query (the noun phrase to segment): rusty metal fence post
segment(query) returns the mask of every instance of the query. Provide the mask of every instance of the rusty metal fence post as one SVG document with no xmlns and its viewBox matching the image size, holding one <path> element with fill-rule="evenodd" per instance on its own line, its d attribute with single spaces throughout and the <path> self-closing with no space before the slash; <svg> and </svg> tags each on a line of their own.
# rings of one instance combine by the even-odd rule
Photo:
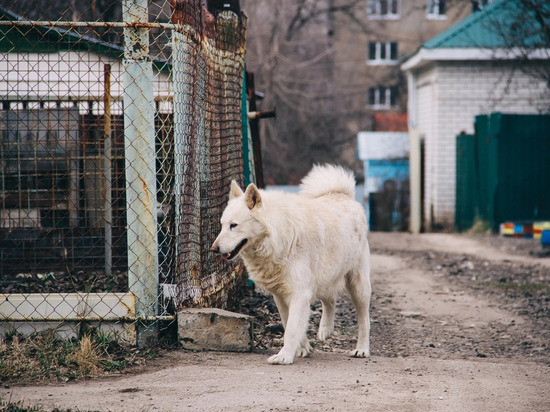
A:
<svg viewBox="0 0 550 412">
<path fill-rule="evenodd" d="M 136 316 L 144 318 L 158 316 L 158 262 L 156 181 L 155 158 L 155 143 L 153 77 L 152 63 L 149 54 L 149 29 L 136 27 L 134 23 L 148 23 L 148 0 L 123 0 L 123 21 L 128 24 L 124 29 L 125 46 L 124 51 L 124 132 L 126 167 L 127 234 L 128 240 L 128 280 L 129 288 L 136 298 Z M 148 339 L 156 337 L 155 324 L 141 323 L 138 333 L 138 346 L 142 346 Z"/>
</svg>

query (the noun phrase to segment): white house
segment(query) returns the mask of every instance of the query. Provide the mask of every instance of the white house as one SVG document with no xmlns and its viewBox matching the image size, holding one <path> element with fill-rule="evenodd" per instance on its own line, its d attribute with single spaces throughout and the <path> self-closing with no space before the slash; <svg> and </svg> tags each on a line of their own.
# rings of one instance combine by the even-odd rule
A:
<svg viewBox="0 0 550 412">
<path fill-rule="evenodd" d="M 520 3 L 516 0 L 496 0 L 484 9 L 471 15 L 425 43 L 401 62 L 401 69 L 406 72 L 408 83 L 408 100 L 411 177 L 411 231 L 419 232 L 424 224 L 424 230 L 452 229 L 454 220 L 455 204 L 456 136 L 462 132 L 473 133 L 475 115 L 497 111 L 508 113 L 539 113 L 550 108 L 550 97 L 547 84 L 519 69 L 517 49 L 511 48 L 504 33 L 517 21 L 516 15 L 521 15 L 523 23 L 531 19 L 530 28 L 537 23 L 530 13 L 517 11 Z M 550 64 L 548 48 L 539 47 L 538 38 L 534 36 L 523 40 L 529 46 L 529 59 L 523 62 L 523 69 L 529 65 L 541 67 Z"/>
</svg>

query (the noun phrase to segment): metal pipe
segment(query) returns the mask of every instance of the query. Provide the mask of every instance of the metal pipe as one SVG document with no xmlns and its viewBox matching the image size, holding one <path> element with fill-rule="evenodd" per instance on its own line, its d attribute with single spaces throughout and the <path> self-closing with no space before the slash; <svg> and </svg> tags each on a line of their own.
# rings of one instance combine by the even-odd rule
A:
<svg viewBox="0 0 550 412">
<path fill-rule="evenodd" d="M 111 114 L 111 64 L 105 64 L 104 67 L 104 154 L 103 158 L 104 180 L 104 214 L 105 236 L 105 275 L 110 276 L 112 272 L 112 182 L 112 137 Z"/>
<path fill-rule="evenodd" d="M 134 21 L 124 22 L 111 22 L 71 21 L 31 20 L 0 20 L 0 26 L 28 26 L 37 27 L 35 26 L 67 28 L 78 27 L 106 28 L 128 28 L 128 27 L 136 29 L 143 28 L 149 28 L 176 29 L 180 30 L 182 27 L 180 24 L 156 22 L 138 22 Z"/>
<path fill-rule="evenodd" d="M 84 102 L 90 102 L 101 101 L 105 95 L 97 95 L 97 96 L 89 94 L 84 96 L 68 96 L 64 97 L 54 96 L 34 96 L 28 95 L 24 100 L 17 98 L 13 99 L 7 98 L 2 99 L 2 102 L 9 103 L 15 103 L 44 102 L 60 102 L 58 103 L 71 102 L 75 103 Z M 159 95 L 154 97 L 154 102 L 170 102 L 174 99 L 172 95 Z M 111 96 L 111 101 L 123 101 L 123 94 L 118 96 Z"/>
<path fill-rule="evenodd" d="M 248 112 L 248 119 L 255 119 L 272 118 L 276 118 L 276 110 L 274 109 L 270 111 L 254 111 Z"/>
<path fill-rule="evenodd" d="M 166 321 L 175 320 L 177 315 L 157 315 L 155 316 L 127 316 L 114 318 L 92 317 L 62 317 L 56 318 L 34 317 L 16 318 L 0 319 L 1 322 L 77 322 L 113 322 L 111 323 L 120 322 L 143 322 Z"/>
</svg>

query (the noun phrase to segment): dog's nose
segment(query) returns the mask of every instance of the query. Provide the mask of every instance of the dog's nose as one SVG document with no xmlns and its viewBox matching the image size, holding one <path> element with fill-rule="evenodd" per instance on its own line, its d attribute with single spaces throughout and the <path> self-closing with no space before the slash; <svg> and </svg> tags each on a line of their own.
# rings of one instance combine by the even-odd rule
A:
<svg viewBox="0 0 550 412">
<path fill-rule="evenodd" d="M 215 244 L 214 243 L 210 249 L 212 252 L 220 254 L 218 253 L 220 253 L 219 246 Z"/>
</svg>

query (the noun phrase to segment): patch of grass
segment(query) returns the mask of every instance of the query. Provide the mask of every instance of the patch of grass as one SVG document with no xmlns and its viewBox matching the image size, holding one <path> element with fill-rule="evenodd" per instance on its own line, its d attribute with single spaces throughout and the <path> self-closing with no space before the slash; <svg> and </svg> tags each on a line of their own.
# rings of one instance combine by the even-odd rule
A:
<svg viewBox="0 0 550 412">
<path fill-rule="evenodd" d="M 75 366 L 82 376 L 95 376 L 97 373 L 100 366 L 100 357 L 97 350 L 98 344 L 93 342 L 89 335 L 85 335 L 80 339 L 76 348 L 67 357 L 68 364 L 72 364 Z"/>
<path fill-rule="evenodd" d="M 129 366 L 129 362 L 128 361 L 124 359 L 116 361 L 117 360 L 112 360 L 106 359 L 108 360 L 103 360 L 101 361 L 101 365 L 104 370 L 108 372 L 112 372 L 124 370 L 125 368 Z"/>
<path fill-rule="evenodd" d="M 0 396 L 0 412 L 42 412 L 46 410 L 41 406 L 26 406 L 23 401 L 12 402 L 8 400 L 3 400 Z M 86 412 L 79 409 L 74 410 L 70 409 L 61 409 L 55 408 L 52 412 Z M 100 412 L 98 411 L 87 411 L 90 412 Z"/>
<path fill-rule="evenodd" d="M 480 234 L 490 234 L 491 232 L 491 228 L 489 222 L 488 222 L 484 220 L 479 217 L 476 217 L 472 226 L 469 230 L 468 228 L 467 234 L 473 235 Z"/>
<path fill-rule="evenodd" d="M 159 352 L 152 350 L 141 351 L 134 348 L 121 346 L 114 334 L 104 332 L 100 330 L 89 330 L 78 339 L 64 340 L 58 338 L 53 330 L 25 337 L 12 331 L 5 333 L 4 337 L 0 339 L 0 382 L 9 383 L 27 383 L 54 380 L 62 382 L 77 379 L 85 379 L 105 373 L 122 370 L 131 366 L 143 363 L 143 359 L 159 356 Z"/>
<path fill-rule="evenodd" d="M 0 412 L 40 412 L 44 410 L 42 407 L 36 406 L 25 406 L 23 402 L 20 401 L 16 402 L 5 401 L 0 397 Z"/>
</svg>

